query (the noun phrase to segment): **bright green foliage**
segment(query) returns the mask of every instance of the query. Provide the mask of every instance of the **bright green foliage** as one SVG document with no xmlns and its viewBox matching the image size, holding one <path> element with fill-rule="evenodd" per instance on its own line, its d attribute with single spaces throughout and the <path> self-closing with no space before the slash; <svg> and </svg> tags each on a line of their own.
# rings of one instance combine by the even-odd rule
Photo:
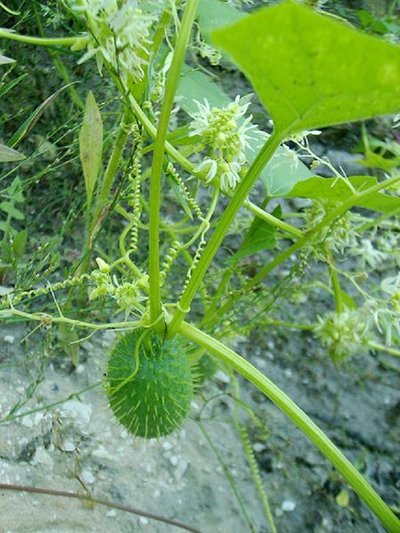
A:
<svg viewBox="0 0 400 533">
<path fill-rule="evenodd" d="M 90 207 L 94 189 L 101 168 L 102 160 L 103 126 L 100 112 L 97 105 L 95 98 L 91 90 L 87 96 L 85 113 L 79 137 L 80 145 L 80 156 L 85 182 L 88 206 Z"/>
<path fill-rule="evenodd" d="M 291 197 L 299 197 L 329 200 L 333 202 L 342 202 L 351 197 L 354 193 L 351 187 L 358 192 L 364 191 L 372 187 L 377 184 L 376 178 L 369 176 L 355 176 L 347 179 L 328 178 L 314 177 L 298 183 L 286 196 Z M 397 196 L 391 196 L 381 193 L 376 193 L 375 195 L 355 201 L 355 205 L 373 210 L 378 212 L 389 213 L 396 209 L 400 209 L 400 198 Z"/>
<path fill-rule="evenodd" d="M 261 219 L 255 218 L 244 239 L 238 251 L 234 254 L 233 259 L 238 260 L 256 253 L 262 250 L 271 249 L 276 245 L 276 228 L 267 223 Z"/>
<path fill-rule="evenodd" d="M 111 408 L 119 421 L 134 435 L 146 438 L 158 438 L 169 434 L 179 427 L 188 413 L 193 395 L 193 378 L 190 364 L 186 350 L 179 339 L 165 341 L 156 334 L 142 329 L 138 329 L 123 336 L 114 349 L 109 359 L 106 381 L 106 390 Z"/>
<path fill-rule="evenodd" d="M 213 43 L 228 52 L 250 80 L 263 103 L 272 115 L 276 130 L 286 135 L 314 128 L 364 119 L 378 115 L 394 113 L 400 109 L 400 49 L 396 46 L 363 34 L 325 15 L 319 14 L 303 6 L 286 2 L 281 5 L 263 9 L 243 19 L 231 26 L 213 32 Z"/>
<path fill-rule="evenodd" d="M 201 0 L 197 12 L 199 23 L 202 33 L 207 38 L 209 38 L 211 31 L 226 24 L 231 24 L 241 19 L 245 14 L 232 5 L 219 0 Z"/>
</svg>

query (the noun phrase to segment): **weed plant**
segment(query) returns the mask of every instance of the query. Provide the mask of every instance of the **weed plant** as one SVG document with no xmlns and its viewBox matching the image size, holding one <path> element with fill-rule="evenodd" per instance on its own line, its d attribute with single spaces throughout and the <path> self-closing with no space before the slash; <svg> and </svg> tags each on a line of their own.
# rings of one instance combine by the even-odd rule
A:
<svg viewBox="0 0 400 533">
<path fill-rule="evenodd" d="M 0 315 L 5 322 L 17 318 L 58 329 L 63 347 L 77 366 L 81 340 L 106 329 L 119 331 L 120 338 L 110 357 L 103 390 L 117 419 L 134 435 L 146 438 L 165 436 L 181 425 L 199 382 L 219 365 L 232 377 L 232 395 L 240 402 L 236 371 L 275 403 L 326 457 L 389 531 L 400 531 L 396 515 L 324 432 L 271 380 L 231 348 L 254 331 L 277 327 L 312 331 L 337 366 L 356 353 L 372 349 L 400 356 L 400 295 L 398 214 L 400 209 L 397 143 L 373 138 L 364 130 L 365 166 L 379 171 L 374 175 L 348 176 L 311 150 L 309 139 L 322 128 L 400 112 L 400 49 L 394 44 L 360 32 L 336 17 L 290 1 L 245 15 L 239 8 L 218 0 L 152 2 L 112 0 L 63 0 L 59 3 L 35 4 L 36 35 L 19 32 L 17 26 L 0 29 L 1 44 L 47 48 L 55 68 L 65 82 L 25 119 L 11 136 L 0 145 L 0 159 L 3 169 L 0 210 L 1 280 L 4 287 Z M 38 153 L 47 162 L 34 176 L 52 175 L 68 197 L 67 174 L 80 163 L 82 182 L 74 185 L 86 198 L 73 197 L 61 233 L 33 252 L 34 238 L 24 227 L 23 202 L 27 199 L 20 175 L 35 166 Z M 236 95 L 232 101 L 215 82 L 211 66 L 233 62 L 246 76 L 271 119 L 272 131 L 261 131 L 249 112 L 252 95 Z M 333 301 L 332 310 L 301 324 L 285 316 L 285 301 L 302 306 L 315 286 L 325 291 Z M 81 123 L 69 119 L 57 126 L 54 141 L 33 136 L 32 129 L 58 98 L 68 99 Z M 235 422 L 265 507 L 271 530 L 275 529 L 246 430 L 235 415 Z M 1 54 L 0 99 L 15 90 L 24 77 L 14 75 L 15 59 Z M 95 60 L 103 86 L 78 86 L 71 52 L 80 67 Z M 60 248 L 77 226 L 84 235 L 82 249 L 65 257 Z M 376 286 L 368 275 L 384 264 L 393 271 Z M 25 158 L 18 145 L 29 138 L 36 142 L 35 154 Z M 305 280 L 310 264 L 327 272 L 311 282 Z M 9 20 L 23 20 L 24 14 L 0 3 Z M 316 177 L 315 168 L 327 165 L 334 177 Z M 292 198 L 307 199 L 306 207 L 296 209 Z M 358 264 L 356 270 L 346 268 L 349 256 Z M 60 205 L 50 206 L 45 216 L 52 217 Z M 104 87 L 114 94 L 104 102 Z M 234 243 L 226 253 L 227 236 Z M 364 28 L 372 25 L 363 14 Z"/>
</svg>

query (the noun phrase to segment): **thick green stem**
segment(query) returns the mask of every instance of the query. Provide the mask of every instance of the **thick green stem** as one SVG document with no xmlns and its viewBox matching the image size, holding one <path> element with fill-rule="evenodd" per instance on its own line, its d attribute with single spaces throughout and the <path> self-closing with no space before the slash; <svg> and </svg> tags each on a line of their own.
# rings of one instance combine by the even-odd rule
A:
<svg viewBox="0 0 400 533">
<path fill-rule="evenodd" d="M 18 41 L 27 44 L 37 45 L 44 46 L 72 46 L 79 41 L 84 42 L 89 40 L 89 37 L 85 35 L 72 37 L 56 38 L 51 38 L 28 36 L 19 34 L 5 28 L 0 28 L 0 38 L 6 38 L 12 40 Z"/>
<path fill-rule="evenodd" d="M 287 415 L 291 420 L 312 442 L 341 474 L 353 489 L 380 520 L 390 533 L 400 532 L 400 522 L 388 507 L 365 479 L 317 425 L 281 390 L 268 378 L 235 352 L 207 334 L 184 322 L 180 327 L 179 332 L 186 337 L 215 354 L 222 361 L 237 371 L 259 389 Z"/>
<path fill-rule="evenodd" d="M 150 292 L 149 296 L 150 308 L 150 322 L 155 322 L 161 313 L 160 270 L 159 257 L 160 253 L 159 236 L 162 174 L 165 146 L 168 130 L 168 126 L 180 73 L 184 59 L 199 0 L 188 0 L 186 6 L 177 40 L 173 58 L 167 81 L 155 142 L 150 180 L 149 221 L 149 278 Z"/>
<path fill-rule="evenodd" d="M 238 187 L 229 204 L 218 223 L 217 227 L 204 250 L 204 251 L 192 274 L 191 278 L 179 302 L 177 310 L 169 327 L 169 333 L 171 336 L 176 333 L 185 316 L 189 310 L 191 303 L 205 275 L 207 270 L 219 248 L 229 228 L 241 206 L 242 206 L 255 182 L 260 173 L 275 152 L 282 139 L 282 136 L 274 133 L 268 139 L 249 169 L 246 175 Z"/>
</svg>

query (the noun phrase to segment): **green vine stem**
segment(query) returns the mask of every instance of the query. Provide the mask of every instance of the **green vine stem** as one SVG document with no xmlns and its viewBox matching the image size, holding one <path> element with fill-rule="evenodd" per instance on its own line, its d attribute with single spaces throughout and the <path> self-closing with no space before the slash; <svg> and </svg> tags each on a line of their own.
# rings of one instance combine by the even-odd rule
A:
<svg viewBox="0 0 400 533">
<path fill-rule="evenodd" d="M 371 341 L 367 343 L 369 347 L 377 351 L 381 351 L 397 357 L 400 357 L 400 350 L 398 349 L 383 345 Z"/>
<path fill-rule="evenodd" d="M 199 0 L 188 0 L 186 6 L 177 40 L 171 65 L 166 83 L 165 93 L 161 109 L 155 142 L 150 180 L 150 192 L 149 207 L 150 211 L 149 226 L 149 279 L 150 291 L 149 296 L 150 322 L 154 322 L 161 315 L 160 269 L 159 254 L 160 256 L 159 243 L 161 194 L 161 187 L 164 153 L 169 121 L 181 69 L 184 59 Z"/>
<path fill-rule="evenodd" d="M 295 403 L 267 377 L 234 351 L 212 337 L 183 321 L 179 329 L 179 333 L 213 353 L 226 364 L 233 368 L 252 383 L 285 413 L 290 419 L 311 441 L 340 473 L 353 489 L 380 520 L 390 533 L 400 532 L 400 522 L 389 508 L 366 480 L 326 435 L 304 412 L 299 406 Z"/>
<path fill-rule="evenodd" d="M 261 269 L 257 275 L 253 278 L 244 286 L 243 290 L 246 291 L 251 289 L 260 283 L 269 273 L 286 260 L 293 254 L 310 242 L 313 237 L 323 228 L 331 224 L 337 219 L 344 215 L 344 214 L 361 200 L 395 184 L 400 181 L 400 176 L 396 176 L 379 183 L 372 187 L 362 192 L 357 192 L 351 196 L 333 211 L 323 218 L 320 223 L 316 225 L 313 229 L 308 232 L 300 239 L 281 253 L 280 255 L 276 256 L 274 260 Z"/>
<path fill-rule="evenodd" d="M 43 46 L 73 46 L 78 42 L 83 44 L 89 40 L 89 36 L 85 35 L 70 37 L 56 38 L 52 38 L 38 37 L 22 35 L 12 31 L 5 28 L 0 28 L 0 38 L 5 38 L 28 44 Z"/>
<path fill-rule="evenodd" d="M 246 175 L 239 185 L 229 204 L 218 222 L 218 224 L 193 272 L 190 280 L 180 300 L 175 314 L 169 326 L 169 334 L 172 336 L 177 332 L 185 316 L 188 312 L 192 301 L 198 289 L 207 270 L 218 250 L 231 224 L 259 175 L 262 170 L 271 158 L 282 140 L 282 134 L 273 133 L 268 139 L 250 167 Z"/>
</svg>

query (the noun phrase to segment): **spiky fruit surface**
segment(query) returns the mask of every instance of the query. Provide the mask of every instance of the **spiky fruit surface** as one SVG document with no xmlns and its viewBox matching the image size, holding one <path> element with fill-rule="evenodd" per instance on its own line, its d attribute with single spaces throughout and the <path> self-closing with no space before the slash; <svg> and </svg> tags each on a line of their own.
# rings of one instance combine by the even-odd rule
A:
<svg viewBox="0 0 400 533">
<path fill-rule="evenodd" d="M 122 337 L 112 352 L 109 360 L 105 383 L 105 387 L 111 409 L 118 420 L 134 435 L 146 438 L 158 438 L 168 435 L 181 425 L 189 410 L 191 401 L 193 397 L 193 378 L 189 361 L 183 343 L 177 338 L 165 341 L 154 332 L 149 332 L 143 337 L 144 329 L 138 329 Z M 136 369 L 136 359 L 140 365 Z M 135 350 L 139 357 L 135 358 Z"/>
</svg>

